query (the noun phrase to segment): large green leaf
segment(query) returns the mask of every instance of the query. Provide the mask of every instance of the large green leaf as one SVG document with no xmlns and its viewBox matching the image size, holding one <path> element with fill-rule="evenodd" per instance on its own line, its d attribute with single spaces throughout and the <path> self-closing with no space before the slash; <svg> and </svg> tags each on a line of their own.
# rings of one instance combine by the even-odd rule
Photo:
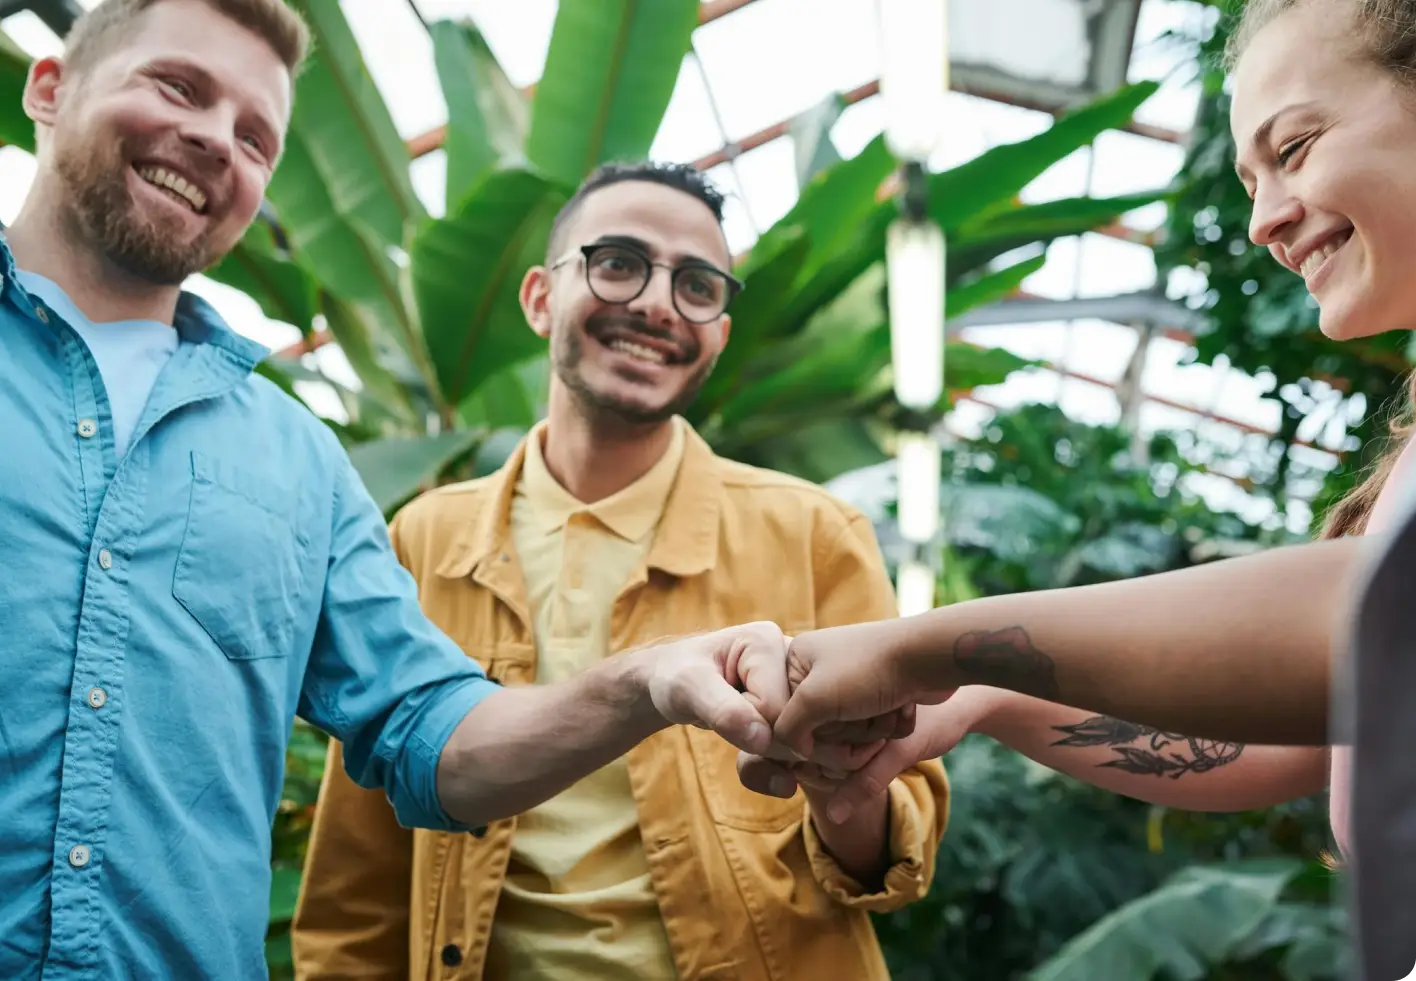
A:
<svg viewBox="0 0 1416 981">
<path fill-rule="evenodd" d="M 1042 268 L 1047 258 L 1045 253 L 1024 259 L 998 270 L 973 277 L 966 282 L 957 285 L 946 293 L 945 316 L 952 318 L 974 308 L 1003 299 L 1013 294 L 1026 278 Z"/>
<path fill-rule="evenodd" d="M 541 356 L 507 368 L 486 379 L 459 405 L 458 414 L 464 425 L 496 429 L 507 428 L 526 430 L 543 416 L 550 370 L 548 357 Z"/>
<path fill-rule="evenodd" d="M 269 194 L 283 215 L 290 198 L 305 192 L 307 182 L 315 175 L 326 187 L 328 196 L 339 215 L 353 219 L 360 227 L 373 233 L 383 246 L 403 246 L 406 224 L 426 214 L 412 188 L 407 150 L 377 89 L 337 0 L 294 0 L 293 5 L 304 15 L 312 33 L 312 55 L 297 81 L 291 135 L 305 145 L 307 169 L 279 168 Z"/>
<path fill-rule="evenodd" d="M 782 328 L 781 310 L 789 301 L 792 285 L 810 248 L 810 242 L 796 225 L 791 227 L 761 248 L 776 250 L 769 256 L 763 255 L 731 310 L 731 329 L 728 340 L 713 371 L 694 402 L 694 417 L 715 407 L 738 386 L 743 371 Z"/>
<path fill-rule="evenodd" d="M 27 54 L 0 30 L 0 144 L 12 144 L 28 150 L 34 150 L 34 127 L 22 108 L 22 99 L 31 60 Z"/>
<path fill-rule="evenodd" d="M 737 433 L 740 439 L 725 438 L 714 448 L 730 458 L 780 471 L 817 483 L 824 483 L 841 474 L 883 462 L 887 456 L 866 421 L 857 415 L 820 421 L 813 421 L 765 436 L 755 436 L 748 432 Z"/>
<path fill-rule="evenodd" d="M 206 273 L 210 277 L 242 291 L 254 299 L 268 318 L 294 325 L 305 335 L 311 332 L 318 305 L 318 283 L 307 271 L 277 250 L 270 227 L 258 219 L 248 230 L 236 247 Z"/>
<path fill-rule="evenodd" d="M 470 22 L 439 21 L 431 26 L 435 63 L 448 111 L 444 148 L 446 153 L 446 212 L 457 211 L 467 193 L 486 172 L 501 164 L 521 164 L 531 110 L 527 99 L 508 79 L 480 31 Z"/>
<path fill-rule="evenodd" d="M 956 231 L 949 244 L 966 263 L 979 261 L 976 257 L 992 257 L 1025 245 L 1050 242 L 1056 238 L 1081 234 L 1093 230 L 1134 210 L 1166 199 L 1169 193 L 1158 188 L 1156 191 L 1103 198 L 1071 198 L 1015 207 L 971 221 Z"/>
<path fill-rule="evenodd" d="M 493 171 L 474 187 L 457 214 L 427 224 L 414 239 L 411 251 L 411 285 L 422 329 L 442 393 L 449 403 L 458 404 L 486 378 L 545 349 L 545 343 L 526 326 L 517 298 L 521 282 L 530 266 L 544 261 L 551 221 L 566 199 L 562 190 L 542 177 L 524 169 Z"/>
<path fill-rule="evenodd" d="M 766 231 L 741 265 L 739 275 L 749 283 L 759 263 L 780 251 L 779 237 L 793 234 L 794 227 L 804 231 L 812 244 L 811 258 L 803 269 L 798 282 L 809 280 L 834 255 L 847 250 L 858 238 L 862 223 L 883 209 L 877 198 L 880 186 L 897 165 L 882 136 L 876 138 L 854 157 L 818 173 L 806 186 L 788 213 Z M 883 251 L 884 233 L 882 224 L 878 243 Z"/>
<path fill-rule="evenodd" d="M 647 156 L 671 96 L 699 14 L 699 0 L 560 0 L 544 70 L 534 95 L 527 154 L 533 164 L 554 180 L 574 188 L 595 166 L 610 160 L 636 160 Z"/>
<path fill-rule="evenodd" d="M 388 515 L 424 487 L 433 483 L 445 470 L 470 453 L 484 436 L 482 430 L 458 429 L 435 436 L 417 437 L 390 437 L 359 444 L 349 449 L 349 456 L 370 494 L 384 514 Z"/>
<path fill-rule="evenodd" d="M 929 178 L 929 208 L 931 216 L 948 232 L 993 209 L 1010 206 L 1014 198 L 1029 184 L 1054 164 L 1093 142 L 1102 132 L 1124 126 L 1139 107 L 1158 89 L 1158 83 L 1147 81 L 1124 86 L 1084 107 L 1058 118 L 1049 128 L 1029 139 L 995 147 L 967 162 Z"/>
<path fill-rule="evenodd" d="M 384 347 L 387 335 L 381 335 L 369 321 L 364 308 L 323 290 L 320 295 L 321 310 L 327 327 L 337 342 L 351 367 L 359 377 L 368 395 L 384 409 L 404 421 L 414 420 L 407 387 L 384 365 L 391 358 Z"/>
<path fill-rule="evenodd" d="M 318 278 L 323 288 L 358 310 L 368 329 L 370 349 L 387 368 L 396 350 L 404 360 L 421 366 L 427 359 L 400 292 L 398 267 L 377 235 L 337 208 L 311 154 L 311 148 L 300 132 L 292 131 L 285 158 L 269 190 L 295 257 Z"/>
<path fill-rule="evenodd" d="M 945 388 L 950 391 L 969 390 L 980 386 L 1000 384 L 1013 372 L 1039 366 L 1039 362 L 1019 357 L 1003 348 L 978 346 L 965 341 L 948 341 L 945 347 Z"/>
<path fill-rule="evenodd" d="M 982 235 L 980 216 L 1013 206 L 1013 199 L 1036 177 L 1076 150 L 1091 143 L 1101 132 L 1124 125 L 1139 105 L 1155 91 L 1156 83 L 1146 82 L 1128 86 L 1054 122 L 1049 129 L 1029 139 L 992 148 L 973 160 L 929 177 L 929 213 L 945 230 L 951 254 L 956 245 L 948 234 L 970 221 L 980 222 L 974 231 Z M 876 204 L 849 225 L 849 234 L 840 237 L 833 248 L 818 251 L 824 260 L 805 275 L 785 316 L 793 323 L 803 323 L 884 255 L 886 230 L 899 210 L 893 201 Z M 815 242 L 816 225 L 805 225 Z M 951 261 L 949 269 L 961 268 Z M 1114 212 L 1098 221 L 1115 216 Z"/>
<path fill-rule="evenodd" d="M 1115 911 L 1064 946 L 1058 954 L 1030 974 L 1030 981 L 1095 981 L 1100 978 L 1124 978 L 1128 981 L 1147 981 L 1159 975 L 1171 981 L 1198 981 L 1262 924 L 1275 907 L 1284 888 L 1302 866 L 1295 860 L 1275 859 L 1217 867 L 1198 866 L 1185 869 L 1156 891 Z"/>
<path fill-rule="evenodd" d="M 838 331 L 831 336 L 810 338 L 812 350 L 790 359 L 769 377 L 762 377 L 743 387 L 719 408 L 722 425 L 729 427 L 739 425 L 749 418 L 775 412 L 821 414 L 831 402 L 851 399 L 890 362 L 890 339 L 888 330 L 883 325 L 866 322 Z"/>
</svg>

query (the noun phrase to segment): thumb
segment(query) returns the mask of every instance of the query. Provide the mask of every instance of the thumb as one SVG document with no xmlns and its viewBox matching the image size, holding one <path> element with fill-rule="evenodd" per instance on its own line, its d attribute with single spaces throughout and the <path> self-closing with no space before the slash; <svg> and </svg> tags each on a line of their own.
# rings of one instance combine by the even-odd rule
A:
<svg viewBox="0 0 1416 981">
<path fill-rule="evenodd" d="M 857 810 L 887 791 L 891 782 L 902 773 L 922 760 L 940 756 L 924 735 L 917 733 L 906 738 L 890 741 L 864 766 L 847 776 L 827 804 L 827 816 L 835 823 L 843 823 Z"/>
<path fill-rule="evenodd" d="M 694 718 L 702 725 L 714 731 L 738 749 L 751 754 L 762 754 L 767 752 L 772 742 L 772 729 L 761 714 L 750 702 L 715 671 L 684 673 L 674 700 L 684 715 Z"/>
<path fill-rule="evenodd" d="M 834 706 L 825 696 L 816 674 L 808 674 L 793 691 L 774 723 L 773 734 L 777 742 L 796 754 L 801 760 L 810 759 L 815 748 L 815 731 L 821 725 L 842 720 L 833 712 Z"/>
</svg>

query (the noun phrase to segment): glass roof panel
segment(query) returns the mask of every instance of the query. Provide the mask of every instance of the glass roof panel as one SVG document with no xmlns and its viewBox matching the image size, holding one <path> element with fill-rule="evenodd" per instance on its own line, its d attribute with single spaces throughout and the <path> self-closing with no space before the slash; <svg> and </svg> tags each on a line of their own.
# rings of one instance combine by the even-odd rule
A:
<svg viewBox="0 0 1416 981">
<path fill-rule="evenodd" d="M 425 21 L 471 19 L 482 33 L 511 82 L 520 87 L 530 86 L 542 76 L 557 8 L 557 0 L 516 0 L 512 4 L 501 0 L 416 0 L 418 9 Z M 394 7 L 392 0 L 342 0 L 347 14 L 351 7 L 372 8 Z"/>
<path fill-rule="evenodd" d="M 704 65 L 729 139 L 735 141 L 813 107 L 831 92 L 843 92 L 879 77 L 880 43 L 875 6 L 855 0 L 759 0 L 696 30 L 693 43 Z"/>
<path fill-rule="evenodd" d="M 992 67 L 1025 79 L 1078 87 L 1087 81 L 1091 50 L 1083 4 L 1077 0 L 954 0 L 949 5 L 949 43 L 951 59 L 957 62 Z"/>
<path fill-rule="evenodd" d="M 650 152 L 652 158 L 665 161 L 685 162 L 697 160 L 722 148 L 726 140 L 715 119 L 711 97 L 704 83 L 704 74 L 692 58 L 686 58 L 676 82 L 674 91 Z"/>
<path fill-rule="evenodd" d="M 36 14 L 28 10 L 23 10 L 0 20 L 0 27 L 17 45 L 36 58 L 53 56 L 62 53 L 62 41 Z"/>
<path fill-rule="evenodd" d="M 1067 325 L 1062 354 L 1055 358 L 1059 364 L 1073 371 L 1114 384 L 1119 383 L 1135 351 L 1139 338 L 1138 332 L 1133 328 L 1102 320 L 1088 318 L 1076 320 Z"/>
<path fill-rule="evenodd" d="M 1136 121 L 1183 132 L 1192 125 L 1200 96 L 1198 74 L 1193 58 L 1193 46 L 1186 38 L 1194 36 L 1218 15 L 1217 9 L 1209 5 L 1168 0 L 1144 0 L 1140 9 L 1128 74 L 1129 81 L 1156 80 L 1162 83 L 1159 91 L 1139 109 L 1135 116 Z"/>
<path fill-rule="evenodd" d="M 383 97 L 400 135 L 405 139 L 446 123 L 447 109 L 436 74 L 431 39 L 408 4 L 374 0 L 342 0 L 341 6 L 370 74 Z"/>
</svg>

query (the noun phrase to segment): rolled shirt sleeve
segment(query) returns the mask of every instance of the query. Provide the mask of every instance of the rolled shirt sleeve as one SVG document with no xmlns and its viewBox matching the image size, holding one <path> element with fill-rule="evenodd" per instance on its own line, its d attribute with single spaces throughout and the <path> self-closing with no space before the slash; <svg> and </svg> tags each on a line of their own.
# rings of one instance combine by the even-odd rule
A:
<svg viewBox="0 0 1416 981">
<path fill-rule="evenodd" d="M 938 845 L 948 821 L 949 785 L 941 762 L 931 760 L 917 765 L 892 781 L 888 788 L 889 802 L 889 826 L 888 835 L 889 863 L 879 891 L 869 891 L 840 866 L 821 841 L 807 804 L 801 832 L 814 876 L 823 890 L 837 903 L 874 912 L 890 912 L 921 899 L 928 893 L 934 877 Z"/>
<path fill-rule="evenodd" d="M 343 742 L 345 771 L 360 787 L 384 789 L 401 826 L 453 832 L 474 830 L 448 815 L 437 795 L 437 767 L 443 748 L 463 717 L 499 686 L 422 612 L 413 578 L 396 559 L 385 520 L 344 454 L 335 486 L 332 535 L 322 607 L 299 703 L 299 714 Z"/>
</svg>

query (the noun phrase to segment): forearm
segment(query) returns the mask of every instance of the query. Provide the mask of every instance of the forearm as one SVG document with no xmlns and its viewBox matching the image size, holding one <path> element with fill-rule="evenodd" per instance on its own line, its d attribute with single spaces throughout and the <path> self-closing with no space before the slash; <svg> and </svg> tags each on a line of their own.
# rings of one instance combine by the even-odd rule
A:
<svg viewBox="0 0 1416 981">
<path fill-rule="evenodd" d="M 963 685 L 981 684 L 1008 689 L 1170 731 L 1212 738 L 1274 744 L 1323 745 L 1327 740 L 1330 661 L 1338 624 L 1346 609 L 1363 542 L 1353 538 L 1269 551 L 1189 569 L 1107 584 L 993 597 L 938 609 L 892 623 L 894 653 L 921 691 L 940 692 Z"/>
<path fill-rule="evenodd" d="M 610 658 L 578 677 L 559 684 L 511 687 L 487 697 L 460 722 L 441 755 L 438 767 L 438 794 L 444 808 L 457 820 L 473 826 L 525 812 L 610 762 L 667 725 L 648 697 L 648 652 L 637 652 Z"/>
<path fill-rule="evenodd" d="M 1109 791 L 1153 803 L 1193 811 L 1233 812 L 1271 806 L 1322 791 L 1327 782 L 1327 751 L 1320 747 L 1259 745 L 1199 739 L 1080 710 L 1000 689 L 964 688 L 954 697 L 972 699 L 978 706 L 978 717 L 972 728 L 1042 764 Z"/>
<path fill-rule="evenodd" d="M 825 809 L 831 797 L 831 792 L 802 787 L 810 808 L 811 820 L 822 845 L 841 868 L 868 892 L 879 891 L 889 865 L 889 820 L 890 794 L 881 794 L 854 812 L 842 823 L 831 822 Z"/>
</svg>

